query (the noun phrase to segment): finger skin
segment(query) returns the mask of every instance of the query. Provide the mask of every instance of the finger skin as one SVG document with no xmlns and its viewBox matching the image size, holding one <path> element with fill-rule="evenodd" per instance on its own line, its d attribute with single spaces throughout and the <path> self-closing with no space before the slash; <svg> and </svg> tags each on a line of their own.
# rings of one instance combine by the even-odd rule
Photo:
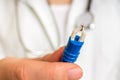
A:
<svg viewBox="0 0 120 80">
<path fill-rule="evenodd" d="M 60 48 L 53 53 L 53 54 L 45 56 L 44 58 L 43 56 L 43 60 L 53 62 L 57 62 L 61 60 L 62 55 L 64 48 L 65 47 L 62 47 Z"/>
<path fill-rule="evenodd" d="M 3 60 L 0 61 L 0 80 L 73 80 L 77 80 L 82 77 L 82 70 L 78 65 L 70 63 L 65 63 L 59 62 L 61 59 L 64 48 L 65 47 L 61 47 L 61 48 L 57 50 L 52 54 L 46 56 L 42 58 L 30 59 L 23 59 L 11 58 L 7 58 Z M 78 77 L 72 78 L 70 79 L 68 76 L 68 74 L 69 70 L 76 68 L 78 69 L 77 72 L 79 69 L 79 74 L 75 75 Z"/>
<path fill-rule="evenodd" d="M 42 58 L 36 58 L 32 60 L 39 60 L 51 62 L 59 62 L 61 59 L 64 48 L 65 47 L 62 47 L 60 48 L 54 52 L 55 53 L 49 54 L 47 55 Z"/>
<path fill-rule="evenodd" d="M 21 67 L 24 69 L 22 69 L 22 74 L 25 74 L 22 76 L 23 80 L 24 80 L 25 77 L 25 80 L 38 80 L 36 79 L 41 80 L 68 80 L 68 78 L 67 74 L 68 70 L 72 69 L 73 68 L 80 68 L 80 67 L 74 64 L 64 63 L 56 62 L 52 63 L 50 62 L 46 62 L 40 61 L 42 62 L 38 61 L 31 61 L 33 60 L 29 61 L 29 64 L 28 61 L 25 61 L 25 64 L 23 66 L 25 67 Z M 82 75 L 82 69 L 79 77 L 79 79 Z M 21 71 L 21 70 L 18 69 L 18 71 Z"/>
<path fill-rule="evenodd" d="M 79 80 L 77 79 L 81 78 L 82 74 L 82 69 L 78 66 L 74 64 L 69 63 L 55 62 L 47 62 L 34 60 L 26 59 L 8 59 L 3 61 L 4 63 L 5 64 L 1 66 L 0 64 L 0 68 L 3 69 L 0 71 L 4 72 L 4 75 L 2 75 L 3 78 L 0 78 L 0 80 L 71 80 L 69 79 L 67 74 L 68 70 L 75 68 L 79 68 L 80 72 L 79 74 L 80 76 L 76 79 L 74 80 Z M 1 77 L 1 74 L 0 76 Z"/>
</svg>

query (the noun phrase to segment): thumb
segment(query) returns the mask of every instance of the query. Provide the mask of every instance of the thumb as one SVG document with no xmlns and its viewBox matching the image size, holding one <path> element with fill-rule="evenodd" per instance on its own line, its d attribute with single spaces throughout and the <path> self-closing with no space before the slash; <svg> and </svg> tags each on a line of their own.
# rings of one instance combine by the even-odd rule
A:
<svg viewBox="0 0 120 80">
<path fill-rule="evenodd" d="M 32 60 L 39 60 L 40 62 L 40 60 L 44 61 L 55 62 L 59 62 L 61 59 L 64 48 L 65 47 L 62 47 L 60 48 L 52 53 L 53 54 L 49 54 L 45 56 L 42 58 L 36 58 Z"/>
<path fill-rule="evenodd" d="M 38 61 L 36 61 L 32 63 L 29 62 L 30 64 L 26 66 L 29 66 L 29 69 L 28 67 L 26 72 L 28 73 L 27 75 L 29 76 L 28 80 L 77 80 L 82 77 L 82 70 L 78 65 L 70 63 L 55 62 L 54 63 L 48 62 Z M 31 76 L 31 75 L 35 75 L 36 76 Z"/>
<path fill-rule="evenodd" d="M 45 61 L 54 62 L 59 62 L 61 59 L 64 48 L 65 47 L 62 47 L 57 50 L 53 52 L 55 53 L 47 55 L 42 58 L 41 60 Z"/>
</svg>

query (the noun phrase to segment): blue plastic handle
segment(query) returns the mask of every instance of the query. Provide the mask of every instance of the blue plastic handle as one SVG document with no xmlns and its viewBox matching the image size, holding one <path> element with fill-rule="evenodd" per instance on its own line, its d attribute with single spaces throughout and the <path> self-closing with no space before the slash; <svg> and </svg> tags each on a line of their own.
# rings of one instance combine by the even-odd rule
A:
<svg viewBox="0 0 120 80">
<path fill-rule="evenodd" d="M 74 40 L 71 39 L 71 37 L 69 38 L 68 43 L 63 52 L 63 53 L 61 61 L 63 62 L 67 62 L 74 63 L 77 59 L 80 53 L 80 50 L 82 46 L 84 43 L 85 42 L 80 42 L 78 41 L 80 37 L 81 36 L 76 35 Z"/>
</svg>

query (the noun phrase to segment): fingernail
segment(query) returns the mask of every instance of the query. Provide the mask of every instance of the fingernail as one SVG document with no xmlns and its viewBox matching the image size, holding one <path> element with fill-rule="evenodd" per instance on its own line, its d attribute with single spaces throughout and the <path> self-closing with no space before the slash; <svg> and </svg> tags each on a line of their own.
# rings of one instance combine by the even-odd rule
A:
<svg viewBox="0 0 120 80">
<path fill-rule="evenodd" d="M 81 78 L 82 76 L 82 70 L 79 68 L 72 68 L 74 69 L 70 69 L 68 72 L 68 79 L 71 80 L 77 80 Z"/>
</svg>

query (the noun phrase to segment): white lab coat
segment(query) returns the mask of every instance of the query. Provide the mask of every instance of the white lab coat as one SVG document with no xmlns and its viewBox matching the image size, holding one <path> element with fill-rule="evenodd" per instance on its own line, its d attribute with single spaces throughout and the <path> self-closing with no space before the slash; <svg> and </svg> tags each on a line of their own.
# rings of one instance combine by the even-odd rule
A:
<svg viewBox="0 0 120 80">
<path fill-rule="evenodd" d="M 0 57 L 1 59 L 8 56 L 25 57 L 34 57 L 43 55 L 49 51 L 56 49 L 59 47 L 59 35 L 52 15 L 46 0 L 19 0 L 25 2 L 30 5 L 30 7 L 34 9 L 36 12 L 38 16 L 38 18 L 36 18 L 35 14 L 31 12 L 31 11 L 28 7 L 28 6 L 21 2 L 18 2 L 18 0 L 0 0 Z M 119 50 L 120 44 L 120 35 L 119 37 L 120 31 L 120 4 L 119 0 L 94 0 L 92 1 L 91 12 L 93 13 L 94 17 L 94 22 L 96 26 L 94 30 L 86 32 L 87 36 L 85 42 L 85 44 L 82 49 L 81 54 L 78 59 L 76 63 L 80 65 L 83 69 L 84 73 L 82 80 L 120 80 L 120 57 L 119 59 L 120 53 L 120 48 Z M 65 35 L 67 40 L 68 35 L 69 36 L 74 27 L 76 23 L 76 20 L 78 16 L 82 15 L 85 10 L 87 4 L 87 0 L 73 0 L 72 6 L 69 13 L 68 18 L 66 25 L 66 33 Z M 45 31 L 46 29 L 47 37 L 44 32 L 42 26 L 44 25 L 44 26 Z M 40 19 L 41 23 L 38 23 Z M 49 45 L 52 44 L 52 46 Z"/>
</svg>

